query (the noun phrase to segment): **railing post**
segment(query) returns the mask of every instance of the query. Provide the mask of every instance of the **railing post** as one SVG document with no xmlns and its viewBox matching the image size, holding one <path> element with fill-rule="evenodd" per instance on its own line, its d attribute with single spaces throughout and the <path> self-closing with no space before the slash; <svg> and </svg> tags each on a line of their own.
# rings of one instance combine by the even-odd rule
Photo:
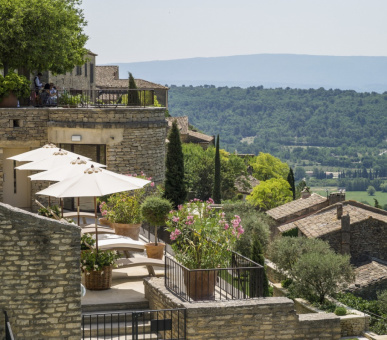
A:
<svg viewBox="0 0 387 340">
<path fill-rule="evenodd" d="M 13 332 L 12 331 L 8 316 L 6 311 L 4 309 L 5 321 L 5 334 L 6 332 L 5 340 L 14 340 Z"/>
</svg>

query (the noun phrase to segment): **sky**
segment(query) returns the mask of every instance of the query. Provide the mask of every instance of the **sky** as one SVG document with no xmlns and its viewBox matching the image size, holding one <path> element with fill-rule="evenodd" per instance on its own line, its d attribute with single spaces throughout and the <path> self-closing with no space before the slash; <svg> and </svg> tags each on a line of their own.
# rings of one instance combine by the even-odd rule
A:
<svg viewBox="0 0 387 340">
<path fill-rule="evenodd" d="M 387 0 L 194 0 L 83 0 L 81 7 L 88 22 L 85 32 L 90 37 L 86 47 L 98 55 L 96 64 L 151 61 L 206 57 L 258 54 L 298 54 L 344 56 L 387 56 Z"/>
</svg>

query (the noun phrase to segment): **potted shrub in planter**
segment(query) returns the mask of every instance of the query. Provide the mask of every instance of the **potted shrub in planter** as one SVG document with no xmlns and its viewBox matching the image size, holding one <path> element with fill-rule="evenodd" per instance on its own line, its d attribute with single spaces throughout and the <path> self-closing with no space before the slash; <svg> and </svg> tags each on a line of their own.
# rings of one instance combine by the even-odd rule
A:
<svg viewBox="0 0 387 340">
<path fill-rule="evenodd" d="M 147 222 L 152 226 L 154 226 L 155 230 L 154 237 L 155 235 L 155 242 L 146 244 L 145 247 L 147 254 L 148 258 L 162 259 L 165 245 L 164 243 L 159 243 L 157 240 L 157 232 L 158 226 L 164 225 L 167 218 L 168 214 L 172 209 L 172 204 L 167 199 L 155 196 L 150 196 L 145 199 L 141 206 L 142 215 Z"/>
<path fill-rule="evenodd" d="M 13 72 L 9 72 L 4 78 L 1 74 L 0 77 L 0 107 L 17 107 L 19 97 L 30 97 L 30 84 L 26 77 L 20 76 Z"/>
<path fill-rule="evenodd" d="M 81 268 L 85 275 L 85 287 L 90 290 L 105 290 L 111 288 L 112 282 L 112 269 L 116 261 L 119 257 L 116 251 L 111 250 L 103 251 L 99 251 L 93 250 L 91 251 L 87 251 L 81 252 Z"/>
<path fill-rule="evenodd" d="M 171 233 L 170 237 L 173 242 L 171 247 L 174 251 L 176 260 L 185 267 L 184 272 L 184 279 L 188 295 L 194 300 L 213 300 L 218 269 L 229 265 L 232 255 L 231 251 L 236 241 L 244 231 L 242 226 L 240 217 L 235 215 L 233 220 L 229 222 L 225 219 L 225 213 L 217 210 L 210 206 L 214 202 L 210 198 L 206 203 L 198 199 L 195 199 L 186 204 L 178 206 L 178 210 L 169 212 L 167 223 L 168 229 Z M 211 269 L 205 271 L 200 269 Z"/>
<path fill-rule="evenodd" d="M 93 238 L 91 234 L 86 233 L 81 236 L 81 255 L 83 252 L 87 252 L 92 251 L 93 247 L 94 247 L 96 242 L 94 238 Z"/>
</svg>

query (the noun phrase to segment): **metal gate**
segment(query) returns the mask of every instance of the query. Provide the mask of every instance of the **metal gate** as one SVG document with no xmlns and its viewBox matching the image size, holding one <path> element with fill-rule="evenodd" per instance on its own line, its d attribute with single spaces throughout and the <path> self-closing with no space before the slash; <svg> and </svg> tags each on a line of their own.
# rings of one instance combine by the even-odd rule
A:
<svg viewBox="0 0 387 340">
<path fill-rule="evenodd" d="M 125 339 L 129 338 L 135 340 L 149 339 L 180 340 L 186 339 L 186 309 L 179 309 L 150 310 L 110 313 L 87 313 L 82 316 L 82 339 Z"/>
</svg>

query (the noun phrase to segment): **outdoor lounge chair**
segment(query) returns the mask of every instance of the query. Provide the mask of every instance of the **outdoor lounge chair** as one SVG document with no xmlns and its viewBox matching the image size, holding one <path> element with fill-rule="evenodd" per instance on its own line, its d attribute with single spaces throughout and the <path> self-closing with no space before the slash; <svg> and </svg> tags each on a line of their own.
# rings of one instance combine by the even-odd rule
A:
<svg viewBox="0 0 387 340">
<path fill-rule="evenodd" d="M 114 268 L 112 269 L 117 269 L 128 268 L 138 266 L 146 266 L 149 274 L 149 276 L 156 276 L 155 273 L 153 266 L 159 266 L 164 268 L 165 264 L 164 260 L 155 259 L 142 257 L 139 257 L 135 258 L 127 258 L 119 259 L 115 262 L 118 266 L 118 268 Z"/>
</svg>

